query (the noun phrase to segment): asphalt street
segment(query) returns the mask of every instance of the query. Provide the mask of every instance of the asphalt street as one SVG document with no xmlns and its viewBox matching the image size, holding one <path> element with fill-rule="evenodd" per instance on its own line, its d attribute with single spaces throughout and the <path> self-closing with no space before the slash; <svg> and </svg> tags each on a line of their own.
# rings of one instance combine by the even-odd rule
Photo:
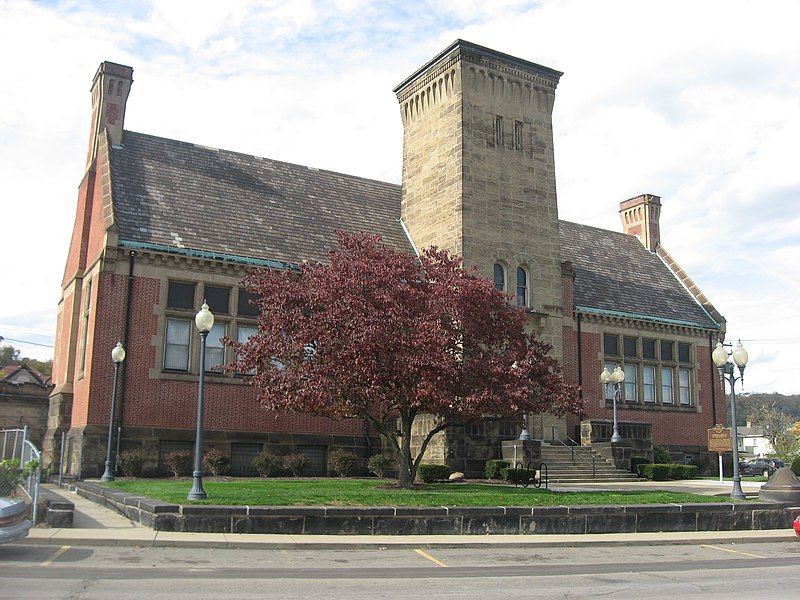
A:
<svg viewBox="0 0 800 600">
<path fill-rule="evenodd" d="M 575 548 L 484 548 L 349 550 L 249 550 L 192 548 L 39 546 L 10 544 L 0 547 L 0 599 L 9 600 L 20 598 L 85 600 L 143 598 L 195 599 L 210 598 L 531 598 L 713 598 L 733 595 L 757 598 L 791 598 L 800 590 L 800 541 L 783 543 L 707 544 L 671 546 L 626 546 Z"/>
</svg>

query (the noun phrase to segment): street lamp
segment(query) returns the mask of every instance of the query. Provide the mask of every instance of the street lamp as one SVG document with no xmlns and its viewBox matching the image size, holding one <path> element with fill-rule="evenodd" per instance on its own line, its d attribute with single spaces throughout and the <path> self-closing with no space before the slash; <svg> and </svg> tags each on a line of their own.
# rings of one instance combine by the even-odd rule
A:
<svg viewBox="0 0 800 600">
<path fill-rule="evenodd" d="M 746 497 L 741 487 L 741 479 L 739 469 L 738 437 L 735 396 L 735 381 L 743 381 L 743 375 L 748 359 L 748 354 L 739 340 L 737 346 L 732 352 L 728 352 L 723 346 L 722 342 L 718 341 L 716 346 L 712 353 L 712 360 L 718 369 L 723 386 L 726 379 L 730 385 L 731 393 L 732 445 L 733 461 L 733 487 L 731 495 L 732 500 L 745 500 Z M 735 378 L 734 371 L 734 365 L 728 359 L 730 355 L 739 370 L 740 376 Z"/>
<path fill-rule="evenodd" d="M 113 427 L 113 422 L 115 414 L 115 403 L 117 387 L 117 382 L 119 365 L 125 360 L 125 350 L 119 341 L 112 350 L 111 355 L 114 366 L 114 374 L 108 434 L 107 449 L 107 455 L 105 463 L 105 469 L 100 481 L 107 482 L 114 481 L 115 478 L 111 468 L 111 451 Z"/>
<path fill-rule="evenodd" d="M 204 410 L 204 382 L 206 339 L 214 324 L 214 316 L 210 311 L 205 300 L 195 319 L 195 323 L 201 338 L 197 415 L 193 480 L 192 488 L 186 497 L 190 500 L 201 500 L 207 498 L 202 482 L 202 445 Z"/>
<path fill-rule="evenodd" d="M 607 367 L 603 369 L 600 378 L 601 382 L 605 385 L 607 390 L 609 384 L 614 384 L 613 407 L 613 434 L 610 441 L 613 443 L 618 443 L 622 441 L 622 437 L 619 433 L 617 415 L 617 402 L 621 394 L 621 384 L 625 378 L 625 374 L 618 364 L 613 372 L 609 373 Z"/>
</svg>

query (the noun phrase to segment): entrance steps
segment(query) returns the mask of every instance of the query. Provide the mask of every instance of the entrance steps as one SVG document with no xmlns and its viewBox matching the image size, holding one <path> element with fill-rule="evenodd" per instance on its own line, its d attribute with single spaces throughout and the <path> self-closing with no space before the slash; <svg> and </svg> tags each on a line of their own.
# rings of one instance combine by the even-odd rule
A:
<svg viewBox="0 0 800 600">
<path fill-rule="evenodd" d="M 547 465 L 549 484 L 556 484 L 606 482 L 627 482 L 641 480 L 637 475 L 624 470 L 616 468 L 612 462 L 603 458 L 589 447 L 552 445 L 544 443 L 541 446 L 541 461 Z"/>
</svg>

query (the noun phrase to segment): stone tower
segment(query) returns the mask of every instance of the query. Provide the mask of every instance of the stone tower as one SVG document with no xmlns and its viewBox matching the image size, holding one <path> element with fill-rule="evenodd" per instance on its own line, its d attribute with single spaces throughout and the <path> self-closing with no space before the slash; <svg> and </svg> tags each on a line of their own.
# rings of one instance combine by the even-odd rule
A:
<svg viewBox="0 0 800 600">
<path fill-rule="evenodd" d="M 540 338 L 554 346 L 554 357 L 562 359 L 562 324 L 563 304 L 553 143 L 552 110 L 560 72 L 459 39 L 395 88 L 404 125 L 403 174 L 401 214 L 417 247 L 437 246 L 463 256 L 466 266 L 476 266 L 483 277 L 492 278 L 495 263 L 503 266 L 506 292 L 514 293 L 523 286 L 521 299 Z M 526 281 L 517 278 L 523 269 Z"/>
<path fill-rule="evenodd" d="M 417 248 L 437 246 L 464 257 L 466 267 L 476 266 L 480 274 L 491 279 L 501 269 L 503 287 L 529 314 L 529 325 L 541 339 L 553 346 L 552 356 L 563 362 L 563 295 L 553 141 L 552 110 L 561 72 L 459 39 L 395 88 L 404 125 L 401 215 Z M 539 414 L 531 423 L 531 434 L 540 439 L 551 423 L 564 427 L 563 420 Z M 448 447 L 449 438 L 442 449 L 449 465 L 459 467 Z M 465 469 L 470 461 L 479 463 L 480 456 L 465 456 Z M 497 441 L 485 439 L 487 449 Z"/>
</svg>

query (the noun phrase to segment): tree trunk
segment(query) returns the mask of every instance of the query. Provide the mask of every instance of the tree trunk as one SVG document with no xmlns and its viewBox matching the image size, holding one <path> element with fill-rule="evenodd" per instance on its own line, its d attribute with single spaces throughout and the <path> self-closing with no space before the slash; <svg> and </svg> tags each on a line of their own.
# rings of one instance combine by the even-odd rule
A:
<svg viewBox="0 0 800 600">
<path fill-rule="evenodd" d="M 411 453 L 411 432 L 413 421 L 413 416 L 406 414 L 401 414 L 401 445 L 399 455 L 398 482 L 398 486 L 408 488 L 412 487 L 416 472 L 415 466 L 412 460 Z"/>
</svg>

